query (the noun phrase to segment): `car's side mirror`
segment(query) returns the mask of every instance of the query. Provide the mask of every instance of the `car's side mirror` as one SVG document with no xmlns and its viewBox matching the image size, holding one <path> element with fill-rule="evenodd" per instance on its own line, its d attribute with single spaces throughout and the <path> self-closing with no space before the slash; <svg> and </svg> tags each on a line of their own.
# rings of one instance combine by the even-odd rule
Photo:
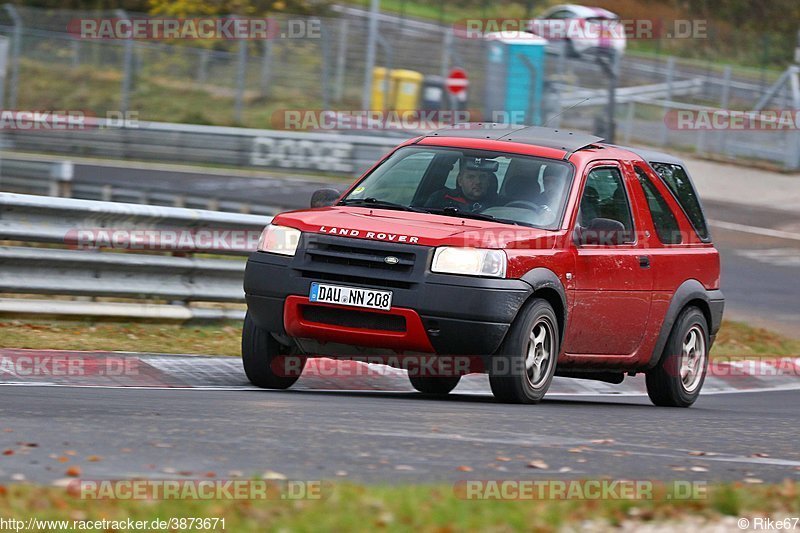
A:
<svg viewBox="0 0 800 533">
<path fill-rule="evenodd" d="M 315 191 L 312 195 L 310 203 L 311 208 L 327 207 L 335 204 L 341 194 L 338 190 L 330 188 L 323 188 Z"/>
<path fill-rule="evenodd" d="M 575 237 L 576 243 L 580 245 L 616 245 L 624 242 L 625 234 L 625 227 L 620 221 L 604 218 L 594 218 L 587 227 L 576 226 Z"/>
</svg>

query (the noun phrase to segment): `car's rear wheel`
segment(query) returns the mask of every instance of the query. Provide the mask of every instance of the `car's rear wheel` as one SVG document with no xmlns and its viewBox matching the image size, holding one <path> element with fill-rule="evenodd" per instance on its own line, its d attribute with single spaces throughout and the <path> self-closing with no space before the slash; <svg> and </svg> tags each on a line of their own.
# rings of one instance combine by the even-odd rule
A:
<svg viewBox="0 0 800 533">
<path fill-rule="evenodd" d="M 646 382 L 648 395 L 653 403 L 658 406 L 689 407 L 696 401 L 704 382 L 709 362 L 708 353 L 709 341 L 707 320 L 697 307 L 689 307 L 680 314 L 673 327 L 664 350 L 657 366 L 646 373 Z"/>
<path fill-rule="evenodd" d="M 420 376 L 409 374 L 409 379 L 413 387 L 418 391 L 425 394 L 440 395 L 444 395 L 449 393 L 458 385 L 461 376 Z"/>
<path fill-rule="evenodd" d="M 545 395 L 552 381 L 560 348 L 558 322 L 553 308 L 547 301 L 537 298 L 528 304 L 520 313 L 509 330 L 497 354 L 493 356 L 489 372 L 490 383 L 493 394 L 500 401 L 510 403 L 538 403 Z"/>
<path fill-rule="evenodd" d="M 300 376 L 306 361 L 305 357 L 296 354 L 294 350 L 278 342 L 271 333 L 257 326 L 248 313 L 245 317 L 242 334 L 242 358 L 245 373 L 252 384 L 262 388 L 281 389 L 286 389 L 292 386 Z"/>
</svg>

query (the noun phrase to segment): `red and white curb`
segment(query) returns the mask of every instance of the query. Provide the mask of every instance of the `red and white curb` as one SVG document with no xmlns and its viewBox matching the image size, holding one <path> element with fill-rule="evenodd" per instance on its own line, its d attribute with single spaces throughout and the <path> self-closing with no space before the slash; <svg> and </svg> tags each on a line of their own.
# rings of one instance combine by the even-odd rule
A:
<svg viewBox="0 0 800 533">
<path fill-rule="evenodd" d="M 146 353 L 11 349 L 0 349 L 0 385 L 76 386 L 91 387 L 229 390 L 259 390 L 248 383 L 240 359 L 236 357 L 150 354 Z M 703 389 L 704 394 L 800 389 L 800 358 L 782 357 L 712 362 Z M 354 362 L 311 359 L 293 389 L 320 390 L 413 392 L 405 371 L 382 365 Z M 634 377 L 628 377 L 620 384 L 555 377 L 549 395 L 595 395 L 638 396 L 646 394 L 644 376 L 640 374 Z M 487 375 L 472 374 L 464 377 L 454 392 L 465 394 L 490 394 Z"/>
</svg>

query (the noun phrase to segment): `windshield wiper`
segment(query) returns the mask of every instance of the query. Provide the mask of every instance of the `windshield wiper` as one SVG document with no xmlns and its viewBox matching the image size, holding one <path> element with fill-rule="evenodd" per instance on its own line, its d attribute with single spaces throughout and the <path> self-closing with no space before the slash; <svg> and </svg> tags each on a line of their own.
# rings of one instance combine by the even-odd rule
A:
<svg viewBox="0 0 800 533">
<path fill-rule="evenodd" d="M 427 210 L 392 202 L 377 199 L 373 197 L 367 197 L 369 198 L 348 199 L 342 200 L 338 205 L 344 205 L 365 206 L 386 209 L 391 209 L 414 212 L 427 213 Z"/>
<path fill-rule="evenodd" d="M 498 222 L 516 225 L 520 225 L 516 221 L 505 219 L 495 217 L 491 215 L 467 211 L 462 211 L 455 207 L 444 207 L 446 208 L 434 209 L 428 209 L 430 213 L 456 217 L 467 218 L 481 220 Z"/>
</svg>

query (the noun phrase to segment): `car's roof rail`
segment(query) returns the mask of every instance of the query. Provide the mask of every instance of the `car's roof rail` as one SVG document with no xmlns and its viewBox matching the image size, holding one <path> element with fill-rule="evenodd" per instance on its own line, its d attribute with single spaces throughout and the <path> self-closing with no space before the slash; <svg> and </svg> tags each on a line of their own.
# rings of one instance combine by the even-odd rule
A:
<svg viewBox="0 0 800 533">
<path fill-rule="evenodd" d="M 439 129 L 426 135 L 430 137 L 452 137 L 500 140 L 564 150 L 568 153 L 565 157 L 578 150 L 602 142 L 603 138 L 589 134 L 557 128 L 478 122 L 480 123 L 461 123 Z"/>
</svg>

